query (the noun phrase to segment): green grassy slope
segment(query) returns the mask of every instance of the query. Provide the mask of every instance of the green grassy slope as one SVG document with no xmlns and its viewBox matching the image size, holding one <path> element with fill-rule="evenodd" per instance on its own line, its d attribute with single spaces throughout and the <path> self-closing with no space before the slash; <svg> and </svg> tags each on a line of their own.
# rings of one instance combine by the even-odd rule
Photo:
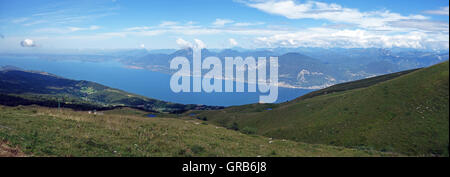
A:
<svg viewBox="0 0 450 177">
<path fill-rule="evenodd" d="M 358 150 L 324 145 L 314 145 L 284 140 L 272 140 L 266 137 L 254 135 L 248 135 L 187 118 L 148 118 L 143 116 L 148 113 L 128 108 L 125 108 L 102 112 L 102 115 L 95 115 L 82 111 L 75 111 L 68 109 L 57 110 L 59 109 L 33 106 L 26 106 L 10 107 L 0 106 L 0 142 L 6 142 L 12 147 L 17 147 L 30 156 L 248 156 L 252 157 L 261 156 L 396 156 L 397 154 Z"/>
<path fill-rule="evenodd" d="M 283 138 L 302 142 L 323 144 L 398 152 L 410 155 L 439 156 L 448 156 L 449 138 L 449 65 L 448 61 L 431 67 L 418 70 L 402 76 L 366 87 L 354 89 L 347 88 L 343 91 L 302 98 L 284 104 L 274 105 L 261 105 L 257 104 L 233 107 L 222 110 L 201 112 L 197 115 L 216 124 L 232 127 L 237 125 L 239 129 L 254 130 L 258 134 L 278 138 Z M 269 107 L 274 110 L 265 110 Z"/>
<path fill-rule="evenodd" d="M 418 69 L 412 69 L 414 70 L 409 70 L 378 76 L 366 79 L 349 82 L 334 85 L 317 91 L 312 92 L 308 94 L 302 96 L 297 99 L 298 100 L 310 98 L 317 96 L 328 94 L 336 92 L 340 92 L 348 90 L 352 90 L 355 89 L 368 87 L 375 84 L 393 79 L 400 76 L 410 73 L 417 70 Z"/>
</svg>

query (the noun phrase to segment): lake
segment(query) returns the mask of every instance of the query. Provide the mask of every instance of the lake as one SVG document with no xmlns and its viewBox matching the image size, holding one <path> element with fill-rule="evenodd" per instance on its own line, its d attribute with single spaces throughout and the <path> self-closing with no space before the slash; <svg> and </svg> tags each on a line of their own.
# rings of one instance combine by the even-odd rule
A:
<svg viewBox="0 0 450 177">
<path fill-rule="evenodd" d="M 68 60 L 62 60 L 54 61 L 43 59 L 27 57 L 0 57 L 0 66 L 9 65 L 15 66 L 27 70 L 34 70 L 47 72 L 70 79 L 92 81 L 114 88 L 156 99 L 185 104 L 198 104 L 224 106 L 239 105 L 255 103 L 259 102 L 259 96 L 267 93 L 250 93 L 246 92 L 242 93 L 207 93 L 203 92 L 199 93 L 174 93 L 170 88 L 170 79 L 171 75 L 153 71 L 127 68 L 117 61 L 99 62 L 91 62 Z M 280 86 L 277 103 L 283 102 L 297 98 L 314 90 L 282 88 Z"/>
</svg>

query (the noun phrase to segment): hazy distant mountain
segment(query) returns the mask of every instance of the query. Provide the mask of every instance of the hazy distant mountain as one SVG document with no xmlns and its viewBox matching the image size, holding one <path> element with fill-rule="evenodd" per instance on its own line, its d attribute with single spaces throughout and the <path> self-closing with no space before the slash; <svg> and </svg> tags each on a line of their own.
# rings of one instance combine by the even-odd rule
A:
<svg viewBox="0 0 450 177">
<path fill-rule="evenodd" d="M 285 85 L 289 85 L 297 87 L 308 88 L 315 88 L 313 89 L 321 88 L 338 83 L 337 82 L 336 78 L 341 78 L 339 73 L 330 66 L 325 64 L 319 60 L 297 53 L 289 53 L 279 56 L 279 81 L 284 83 Z"/>
<path fill-rule="evenodd" d="M 430 66 L 449 59 L 449 51 L 436 51 L 398 48 L 387 49 L 375 48 L 352 48 L 348 49 L 344 48 L 275 48 L 245 49 L 236 47 L 229 49 L 202 49 L 202 57 L 203 59 L 209 56 L 215 56 L 224 61 L 225 57 L 235 57 L 239 56 L 244 58 L 251 56 L 256 58 L 263 57 L 278 56 L 280 64 L 280 73 L 279 78 L 283 86 L 291 87 L 310 88 L 323 88 L 327 86 L 348 81 L 351 81 L 399 71 Z M 150 70 L 170 74 L 176 72 L 170 69 L 170 61 L 177 56 L 181 56 L 185 57 L 192 62 L 192 48 L 187 48 L 178 50 L 172 49 L 151 50 L 141 49 L 106 50 L 90 51 L 86 54 L 37 54 L 31 56 L 54 60 L 64 60 L 69 59 L 95 62 L 115 60 L 133 68 Z M 18 56 L 18 54 L 0 54 L 4 56 Z"/>
<path fill-rule="evenodd" d="M 234 49 L 226 49 L 216 52 L 206 49 L 202 49 L 202 58 L 213 56 L 219 57 L 223 62 L 225 57 L 235 57 L 239 56 L 244 58 L 249 56 L 256 57 L 262 57 L 279 56 L 279 79 L 283 86 L 305 88 L 323 88 L 327 86 L 347 81 L 351 81 L 399 71 L 429 66 L 449 59 L 448 52 L 412 50 L 401 49 L 397 48 L 392 50 L 376 48 L 356 48 L 352 49 L 336 48 L 327 49 L 321 48 L 286 48 L 264 49 L 246 50 L 239 48 Z M 192 49 L 188 48 L 175 51 L 169 54 L 152 53 L 139 57 L 122 59 L 123 63 L 165 73 L 174 73 L 169 68 L 171 59 L 178 56 L 183 56 L 192 62 Z"/>
</svg>

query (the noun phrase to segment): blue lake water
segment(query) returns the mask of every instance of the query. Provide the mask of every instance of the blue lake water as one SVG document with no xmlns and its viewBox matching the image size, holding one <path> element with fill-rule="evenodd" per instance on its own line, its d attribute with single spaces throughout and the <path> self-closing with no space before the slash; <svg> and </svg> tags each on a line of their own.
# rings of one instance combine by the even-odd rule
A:
<svg viewBox="0 0 450 177">
<path fill-rule="evenodd" d="M 152 98 L 173 102 L 185 104 L 199 104 L 225 106 L 249 104 L 259 102 L 259 95 L 267 95 L 267 93 L 251 93 L 247 92 L 241 93 L 207 93 L 203 92 L 199 93 L 174 93 L 170 88 L 170 79 L 171 75 L 152 71 L 126 68 L 118 62 L 114 61 L 104 62 L 91 62 L 64 60 L 56 61 L 27 57 L 28 58 L 18 57 L 0 57 L 0 66 L 10 65 L 22 68 L 26 70 L 34 70 L 47 72 L 70 79 L 93 81 L 111 87 Z M 277 102 L 283 102 L 294 99 L 310 92 L 314 90 L 283 88 L 279 88 L 278 98 Z"/>
</svg>

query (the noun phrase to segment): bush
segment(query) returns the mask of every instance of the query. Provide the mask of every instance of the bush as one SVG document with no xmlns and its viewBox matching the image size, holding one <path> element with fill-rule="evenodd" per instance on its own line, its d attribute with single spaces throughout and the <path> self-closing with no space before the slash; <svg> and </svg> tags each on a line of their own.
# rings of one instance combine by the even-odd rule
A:
<svg viewBox="0 0 450 177">
<path fill-rule="evenodd" d="M 187 152 L 185 149 L 180 149 L 177 153 L 177 155 L 184 156 L 188 153 Z"/>
<path fill-rule="evenodd" d="M 274 150 L 273 149 L 269 155 L 273 156 L 277 155 L 276 151 Z"/>
<path fill-rule="evenodd" d="M 241 131 L 245 134 L 255 134 L 257 131 L 257 129 L 252 127 L 244 127 Z"/>
<path fill-rule="evenodd" d="M 198 154 L 204 152 L 205 150 L 202 146 L 196 145 L 194 145 L 190 148 L 191 150 L 194 154 Z"/>
<path fill-rule="evenodd" d="M 199 120 L 206 121 L 208 120 L 206 116 L 201 117 L 199 116 L 195 117 Z"/>
<path fill-rule="evenodd" d="M 235 122 L 233 122 L 231 126 L 230 125 L 229 129 L 233 130 L 237 130 L 235 131 L 239 130 L 238 124 Z"/>
</svg>

